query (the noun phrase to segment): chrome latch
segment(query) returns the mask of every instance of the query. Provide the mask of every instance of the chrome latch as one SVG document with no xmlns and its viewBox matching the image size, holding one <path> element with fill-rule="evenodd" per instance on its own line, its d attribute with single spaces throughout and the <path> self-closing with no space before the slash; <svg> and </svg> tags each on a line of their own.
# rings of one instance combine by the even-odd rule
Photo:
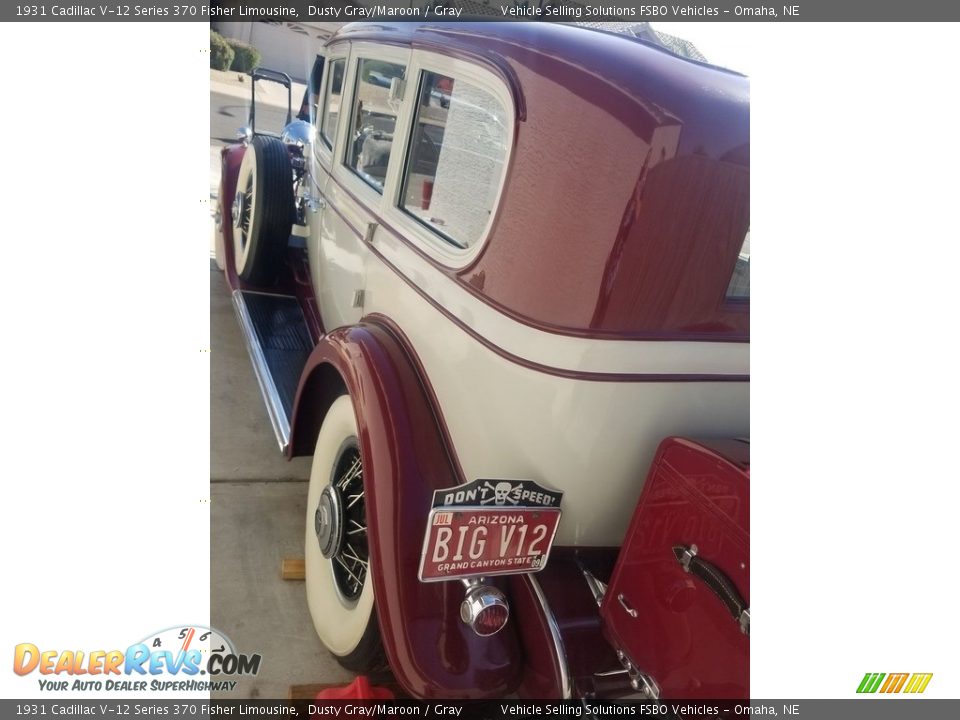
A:
<svg viewBox="0 0 960 720">
<path fill-rule="evenodd" d="M 748 636 L 750 635 L 750 611 L 748 607 L 741 612 L 739 619 L 739 625 L 742 633 Z"/>
<path fill-rule="evenodd" d="M 633 618 L 637 618 L 638 614 L 637 610 L 630 605 L 628 600 L 624 594 L 620 593 L 617 598 L 619 603 L 624 610 Z"/>
<path fill-rule="evenodd" d="M 684 571 L 688 573 L 690 572 L 690 564 L 699 551 L 695 544 L 692 544 L 688 547 L 683 549 L 682 555 L 678 559 Z"/>
</svg>

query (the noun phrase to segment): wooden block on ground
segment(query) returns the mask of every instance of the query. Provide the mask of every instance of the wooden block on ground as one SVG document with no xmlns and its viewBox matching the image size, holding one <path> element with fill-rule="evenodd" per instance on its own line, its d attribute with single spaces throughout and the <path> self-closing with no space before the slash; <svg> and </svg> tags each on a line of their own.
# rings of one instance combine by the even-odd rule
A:
<svg viewBox="0 0 960 720">
<path fill-rule="evenodd" d="M 304 558 L 287 558 L 282 560 L 281 569 L 281 576 L 283 580 L 304 580 L 305 576 Z"/>
</svg>

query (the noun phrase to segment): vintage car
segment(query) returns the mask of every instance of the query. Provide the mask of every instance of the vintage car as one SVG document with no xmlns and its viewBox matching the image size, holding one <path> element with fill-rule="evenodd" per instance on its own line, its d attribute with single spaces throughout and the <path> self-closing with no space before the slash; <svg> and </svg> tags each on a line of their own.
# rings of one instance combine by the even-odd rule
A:
<svg viewBox="0 0 960 720">
<path fill-rule="evenodd" d="M 281 452 L 313 457 L 305 529 L 306 597 L 320 639 L 345 667 L 361 672 L 387 662 L 400 685 L 415 698 L 578 697 L 749 698 L 749 88 L 747 78 L 630 38 L 568 25 L 527 23 L 383 24 L 349 24 L 328 40 L 301 113 L 278 137 L 248 127 L 223 151 L 217 248 Z M 277 72 L 257 71 L 255 78 L 291 83 Z"/>
</svg>

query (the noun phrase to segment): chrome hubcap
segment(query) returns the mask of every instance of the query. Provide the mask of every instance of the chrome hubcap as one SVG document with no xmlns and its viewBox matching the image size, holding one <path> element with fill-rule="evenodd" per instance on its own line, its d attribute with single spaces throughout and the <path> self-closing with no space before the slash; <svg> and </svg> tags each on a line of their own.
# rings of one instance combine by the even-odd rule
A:
<svg viewBox="0 0 960 720">
<path fill-rule="evenodd" d="M 245 189 L 237 191 L 231 209 L 231 216 L 234 227 L 237 228 L 241 247 L 245 246 L 247 237 L 249 233 L 251 221 L 251 210 L 253 189 L 252 184 L 252 178 L 250 178 Z"/>
<path fill-rule="evenodd" d="M 323 491 L 315 515 L 315 530 L 321 552 L 326 559 L 331 559 L 339 552 L 342 540 L 342 534 L 343 516 L 340 495 L 336 488 L 328 485 Z"/>
<path fill-rule="evenodd" d="M 355 603 L 362 591 L 369 563 L 369 555 L 363 485 L 363 471 L 359 450 L 354 439 L 343 446 L 334 467 L 330 484 L 323 490 L 315 512 L 315 530 L 320 549 L 324 557 L 331 561 L 335 581 L 339 592 L 345 601 Z"/>
<path fill-rule="evenodd" d="M 243 207 L 244 193 L 237 191 L 234 201 L 232 205 L 231 212 L 232 219 L 234 226 L 239 226 L 241 217 L 243 212 Z"/>
</svg>

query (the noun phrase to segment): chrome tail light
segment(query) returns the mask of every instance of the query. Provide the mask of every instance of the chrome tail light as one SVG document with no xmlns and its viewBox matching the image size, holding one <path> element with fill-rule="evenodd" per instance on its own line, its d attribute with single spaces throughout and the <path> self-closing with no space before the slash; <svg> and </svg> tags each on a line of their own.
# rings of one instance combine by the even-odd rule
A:
<svg viewBox="0 0 960 720">
<path fill-rule="evenodd" d="M 492 636 L 501 630 L 507 623 L 509 616 L 509 606 L 503 593 L 497 588 L 483 584 L 482 579 L 472 579 L 463 581 L 467 588 L 465 597 L 461 604 L 460 612 L 462 621 L 473 629 L 476 634 L 482 637 Z"/>
</svg>

